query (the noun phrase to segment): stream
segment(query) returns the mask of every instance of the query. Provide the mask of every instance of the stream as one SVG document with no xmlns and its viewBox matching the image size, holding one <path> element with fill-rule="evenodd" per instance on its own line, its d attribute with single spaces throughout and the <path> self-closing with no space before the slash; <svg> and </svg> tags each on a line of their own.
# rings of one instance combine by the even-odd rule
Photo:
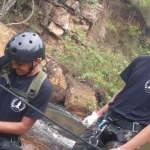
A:
<svg viewBox="0 0 150 150">
<path fill-rule="evenodd" d="M 77 139 L 72 135 L 60 127 L 49 120 L 45 119 L 41 120 L 38 120 L 29 132 L 22 136 L 23 146 L 23 150 L 71 150 Z M 57 122 L 58 124 L 63 126 L 76 135 L 79 136 L 85 128 L 82 124 L 82 120 L 76 116 L 67 111 L 67 110 L 60 105 L 50 104 L 52 103 L 50 103 L 45 114 L 53 120 Z M 137 150 L 149 150 L 150 148 L 150 142 L 149 142 L 146 144 Z"/>
<path fill-rule="evenodd" d="M 25 143 L 25 145 L 23 145 L 23 150 L 71 150 L 77 139 L 72 135 L 60 127 L 49 120 L 44 118 L 42 119 L 44 120 L 38 120 L 29 132 L 25 134 L 22 138 L 23 143 Z M 60 105 L 51 104 L 51 102 L 48 107 L 46 112 L 46 116 L 47 116 L 58 123 L 58 124 L 63 126 L 78 136 L 80 135 L 85 128 L 82 124 L 82 120 L 76 116 L 72 114 L 65 109 Z"/>
</svg>

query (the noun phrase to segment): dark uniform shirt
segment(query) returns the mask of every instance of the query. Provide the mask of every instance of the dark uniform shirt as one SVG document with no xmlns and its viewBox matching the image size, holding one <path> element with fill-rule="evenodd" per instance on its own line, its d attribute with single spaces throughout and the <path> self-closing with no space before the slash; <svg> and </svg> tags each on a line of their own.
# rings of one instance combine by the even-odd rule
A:
<svg viewBox="0 0 150 150">
<path fill-rule="evenodd" d="M 114 110 L 116 112 L 131 120 L 144 124 L 148 125 L 150 122 L 150 56 L 139 56 L 122 72 L 120 76 L 124 81 L 126 84 L 123 90 L 118 94 L 114 100 L 114 101 L 109 104 L 110 108 Z"/>
<path fill-rule="evenodd" d="M 0 88 L 0 121 L 17 122 L 21 121 L 24 115 L 25 116 L 30 118 L 39 119 L 43 118 L 43 116 L 35 110 L 31 108 L 15 97 L 11 94 L 4 90 L 5 89 Z M 45 113 L 47 106 L 53 91 L 53 87 L 51 82 L 46 77 L 42 84 L 40 89 L 39 92 L 35 98 L 31 100 L 30 104 L 37 109 L 42 112 Z M 9 78 L 11 83 L 11 86 L 22 91 L 27 92 L 28 89 L 32 81 L 36 76 L 37 74 L 33 76 L 29 77 L 21 76 L 17 75 L 15 71 L 9 74 Z M 5 56 L 4 56 L 0 58 L 0 69 L 9 61 L 7 57 Z M 0 78 L 0 84 L 7 88 L 9 88 L 9 87 L 4 78 Z"/>
</svg>

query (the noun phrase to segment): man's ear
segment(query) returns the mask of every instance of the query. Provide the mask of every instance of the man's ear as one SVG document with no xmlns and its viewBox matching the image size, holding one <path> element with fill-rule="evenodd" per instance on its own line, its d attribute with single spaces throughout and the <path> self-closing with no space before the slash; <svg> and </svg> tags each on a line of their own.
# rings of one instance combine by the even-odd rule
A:
<svg viewBox="0 0 150 150">
<path fill-rule="evenodd" d="M 36 64 L 41 62 L 42 58 L 36 58 L 34 62 L 36 63 Z"/>
</svg>

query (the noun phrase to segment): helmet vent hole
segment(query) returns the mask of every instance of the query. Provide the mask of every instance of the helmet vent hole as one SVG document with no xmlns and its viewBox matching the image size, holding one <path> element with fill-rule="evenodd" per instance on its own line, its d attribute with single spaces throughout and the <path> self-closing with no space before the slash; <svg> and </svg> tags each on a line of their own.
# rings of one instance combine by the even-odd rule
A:
<svg viewBox="0 0 150 150">
<path fill-rule="evenodd" d="M 21 45 L 23 43 L 19 42 L 18 45 Z"/>
<path fill-rule="evenodd" d="M 25 35 L 22 35 L 22 37 L 25 37 Z"/>
<path fill-rule="evenodd" d="M 14 49 L 13 47 L 12 52 L 14 55 L 17 51 L 17 49 L 15 48 Z"/>
<path fill-rule="evenodd" d="M 32 44 L 32 41 L 30 39 L 29 43 Z"/>
<path fill-rule="evenodd" d="M 14 38 L 11 40 L 14 41 L 16 39 Z"/>
<path fill-rule="evenodd" d="M 33 36 L 36 36 L 36 34 L 33 34 Z"/>
</svg>

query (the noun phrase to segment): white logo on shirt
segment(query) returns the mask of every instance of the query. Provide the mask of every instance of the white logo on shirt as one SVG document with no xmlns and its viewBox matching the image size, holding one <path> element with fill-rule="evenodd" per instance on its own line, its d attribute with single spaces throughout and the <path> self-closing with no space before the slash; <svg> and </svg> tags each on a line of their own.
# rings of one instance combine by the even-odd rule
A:
<svg viewBox="0 0 150 150">
<path fill-rule="evenodd" d="M 12 101 L 11 106 L 12 110 L 16 112 L 19 112 L 25 109 L 26 105 L 21 101 L 18 99 L 16 98 Z M 21 97 L 21 99 L 25 100 L 24 99 L 24 98 Z"/>
<path fill-rule="evenodd" d="M 150 93 L 150 80 L 148 80 L 145 85 L 145 91 L 148 93 Z"/>
</svg>

